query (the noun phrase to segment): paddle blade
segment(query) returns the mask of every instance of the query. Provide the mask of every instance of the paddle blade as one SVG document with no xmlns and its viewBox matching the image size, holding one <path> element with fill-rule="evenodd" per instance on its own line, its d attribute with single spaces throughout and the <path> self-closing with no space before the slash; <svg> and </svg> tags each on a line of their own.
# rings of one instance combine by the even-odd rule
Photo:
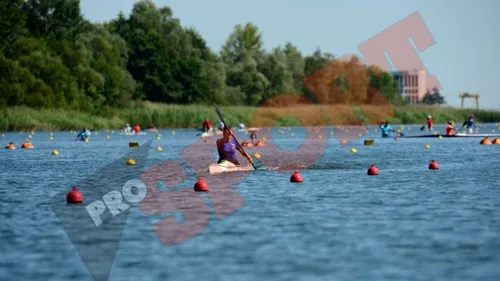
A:
<svg viewBox="0 0 500 281">
<path fill-rule="evenodd" d="M 225 121 L 221 111 L 217 104 L 214 104 L 214 107 L 217 114 L 224 125 L 225 127 L 229 127 Z"/>
</svg>

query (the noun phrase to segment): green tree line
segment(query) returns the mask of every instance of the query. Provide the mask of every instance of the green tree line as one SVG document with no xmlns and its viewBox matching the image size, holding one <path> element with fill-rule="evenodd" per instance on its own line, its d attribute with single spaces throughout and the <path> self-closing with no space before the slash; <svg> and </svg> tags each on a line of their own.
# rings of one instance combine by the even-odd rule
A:
<svg viewBox="0 0 500 281">
<path fill-rule="evenodd" d="M 116 18 L 104 23 L 93 23 L 82 16 L 79 0 L 13 0 L 0 2 L 0 108 L 22 105 L 34 108 L 59 108 L 102 113 L 107 109 L 129 107 L 144 100 L 172 104 L 209 104 L 257 106 L 284 93 L 316 98 L 335 94 L 330 87 L 335 87 L 340 94 L 350 90 L 360 96 L 355 98 L 330 98 L 322 100 L 330 103 L 375 100 L 377 96 L 394 104 L 405 104 L 398 92 L 398 84 L 390 75 L 373 67 L 364 66 L 355 61 L 335 64 L 335 57 L 318 49 L 311 55 L 304 55 L 292 43 L 288 42 L 269 51 L 263 49 L 262 35 L 257 26 L 251 23 L 236 25 L 219 52 L 211 50 L 204 39 L 195 29 L 183 27 L 169 7 L 157 7 L 151 0 L 145 0 L 135 3 L 129 17 L 120 12 Z M 319 85 L 317 81 L 306 84 L 307 78 L 325 68 L 333 64 L 331 71 L 323 71 L 322 77 L 330 76 L 337 86 Z M 356 82 L 343 80 L 346 69 L 352 69 L 367 77 Z M 355 83 L 364 83 L 361 87 Z"/>
</svg>

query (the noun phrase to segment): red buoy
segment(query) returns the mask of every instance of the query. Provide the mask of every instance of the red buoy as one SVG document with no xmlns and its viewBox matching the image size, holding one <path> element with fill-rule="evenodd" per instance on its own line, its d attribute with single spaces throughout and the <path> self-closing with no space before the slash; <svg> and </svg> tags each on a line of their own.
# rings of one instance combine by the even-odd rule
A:
<svg viewBox="0 0 500 281">
<path fill-rule="evenodd" d="M 435 159 L 434 161 L 433 159 L 429 165 L 429 170 L 439 170 L 439 165 L 436 161 L 435 163 Z"/>
<path fill-rule="evenodd" d="M 79 204 L 83 202 L 83 194 L 78 190 L 76 186 L 74 186 L 72 190 L 67 195 L 67 203 L 72 204 Z"/>
<path fill-rule="evenodd" d="M 293 173 L 290 179 L 290 182 L 295 183 L 299 183 L 303 182 L 303 178 L 301 174 L 296 171 L 295 170 L 294 175 Z"/>
<path fill-rule="evenodd" d="M 379 174 L 379 170 L 380 169 L 376 168 L 375 164 L 372 164 L 370 168 L 368 170 L 367 174 L 370 176 L 378 176 Z"/>
<path fill-rule="evenodd" d="M 207 192 L 209 191 L 209 187 L 207 183 L 201 178 L 200 177 L 196 183 L 195 183 L 194 187 L 194 191 L 199 192 Z"/>
</svg>

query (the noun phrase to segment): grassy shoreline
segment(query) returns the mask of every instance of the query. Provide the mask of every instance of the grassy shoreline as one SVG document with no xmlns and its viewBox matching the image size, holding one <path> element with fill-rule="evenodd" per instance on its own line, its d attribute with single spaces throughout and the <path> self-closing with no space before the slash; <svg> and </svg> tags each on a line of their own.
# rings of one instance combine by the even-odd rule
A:
<svg viewBox="0 0 500 281">
<path fill-rule="evenodd" d="M 470 114 L 474 114 L 476 122 L 483 123 L 493 123 L 500 122 L 500 111 L 488 110 L 458 109 L 447 107 L 421 106 L 408 106 L 400 107 L 367 105 L 369 106 L 331 105 L 318 106 L 314 105 L 296 105 L 288 107 L 251 107 L 233 106 L 221 107 L 227 121 L 231 126 L 242 123 L 248 126 L 262 127 L 281 126 L 349 125 L 358 124 L 362 122 L 366 125 L 375 124 L 388 119 L 391 123 L 404 125 L 425 123 L 427 115 L 432 115 L 436 124 L 445 124 L 449 119 L 460 125 Z M 122 129 L 126 123 L 137 124 L 144 128 L 153 125 L 158 129 L 171 128 L 200 128 L 205 118 L 209 118 L 214 124 L 218 123 L 218 118 L 212 106 L 196 105 L 170 105 L 146 103 L 134 108 L 110 110 L 97 116 L 92 114 L 68 110 L 52 109 L 35 109 L 24 107 L 14 107 L 2 109 L 0 113 L 0 131 L 8 131 L 35 130 L 44 131 L 67 130 L 78 130 L 86 126 L 95 129 Z"/>
</svg>

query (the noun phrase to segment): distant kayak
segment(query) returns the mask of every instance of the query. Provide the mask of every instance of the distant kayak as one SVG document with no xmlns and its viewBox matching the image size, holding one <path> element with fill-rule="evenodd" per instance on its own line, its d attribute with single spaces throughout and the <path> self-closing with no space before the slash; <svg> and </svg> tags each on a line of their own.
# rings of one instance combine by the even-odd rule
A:
<svg viewBox="0 0 500 281">
<path fill-rule="evenodd" d="M 197 135 L 201 135 L 201 137 L 210 137 L 216 135 L 222 135 L 222 131 L 216 130 L 214 134 L 214 130 L 212 130 L 207 132 L 203 131 Z"/>
<path fill-rule="evenodd" d="M 458 133 L 460 134 L 448 135 L 433 134 L 431 135 L 420 135 L 410 136 L 406 135 L 404 136 L 400 136 L 400 138 L 439 138 L 440 136 L 444 138 L 484 138 L 488 137 L 495 138 L 500 138 L 500 135 L 496 134 L 462 134 Z"/>
<path fill-rule="evenodd" d="M 145 132 L 140 132 L 136 134 L 137 133 L 131 132 L 133 133 L 120 133 L 120 135 L 134 136 L 135 135 L 147 135 L 147 133 Z"/>
</svg>

